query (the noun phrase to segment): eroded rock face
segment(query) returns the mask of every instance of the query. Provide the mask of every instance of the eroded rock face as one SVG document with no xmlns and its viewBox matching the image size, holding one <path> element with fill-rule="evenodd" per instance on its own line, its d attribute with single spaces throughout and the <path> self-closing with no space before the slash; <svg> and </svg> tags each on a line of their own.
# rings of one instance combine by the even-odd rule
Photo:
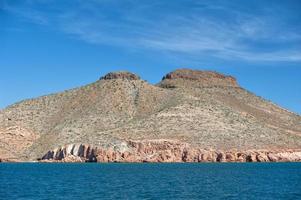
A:
<svg viewBox="0 0 301 200">
<path fill-rule="evenodd" d="M 265 150 L 259 151 L 250 151 L 242 152 L 232 151 L 222 152 L 224 151 L 207 150 L 191 147 L 189 144 L 171 140 L 150 140 L 146 141 L 127 141 L 127 147 L 122 151 L 115 148 L 107 148 L 95 147 L 85 144 L 71 144 L 48 152 L 42 157 L 41 161 L 66 162 L 292 162 L 301 161 L 301 151 L 281 150 L 283 151 L 269 151 Z"/>
<path fill-rule="evenodd" d="M 95 160 L 96 156 L 96 152 L 97 148 L 95 148 L 89 145 L 81 144 L 71 144 L 63 147 L 57 148 L 53 150 L 47 152 L 42 158 L 42 160 L 51 160 L 49 159 L 56 160 L 70 160 L 75 157 L 82 158 L 79 160 L 78 158 L 78 161 L 87 161 L 92 162 Z"/>
<path fill-rule="evenodd" d="M 101 80 L 109 80 L 116 79 L 131 80 L 140 80 L 140 77 L 135 74 L 128 72 L 112 72 L 110 73 L 109 73 L 102 77 Z"/>
<path fill-rule="evenodd" d="M 165 76 L 164 76 L 160 85 L 164 87 L 170 87 L 174 86 L 174 87 L 186 85 L 181 81 L 194 81 L 201 85 L 206 86 L 222 86 L 235 87 L 239 87 L 235 78 L 231 76 L 227 76 L 216 72 L 210 71 L 191 70 L 189 69 L 180 69 L 169 73 Z"/>
<path fill-rule="evenodd" d="M 68 159 L 77 161 L 77 157 L 89 162 L 89 156 L 73 152 L 83 152 L 78 144 L 97 150 L 96 156 L 91 156 L 99 161 L 132 161 L 159 162 L 168 161 L 187 162 L 206 161 L 210 162 L 239 161 L 275 161 L 287 155 L 279 157 L 268 150 L 283 149 L 282 154 L 287 149 L 301 149 L 301 117 L 255 95 L 241 88 L 237 88 L 235 79 L 215 72 L 211 72 L 182 69 L 169 73 L 159 85 L 153 85 L 139 79 L 136 75 L 126 72 L 109 73 L 100 81 L 59 93 L 26 100 L 12 105 L 0 111 L 0 156 L 2 160 L 29 161 L 35 160 L 51 149 L 67 144 L 78 145 L 65 150 L 58 148 L 52 157 L 61 160 Z M 127 148 L 106 148 L 111 145 L 129 140 L 136 140 L 124 143 Z M 159 139 L 171 139 L 183 142 L 159 141 L 137 141 L 142 139 L 146 140 Z M 255 150 L 261 154 L 255 157 L 244 150 Z M 234 153 L 233 148 L 239 148 Z M 211 148 L 215 150 L 205 150 Z"/>
<path fill-rule="evenodd" d="M 16 125 L 14 126 L 8 126 L 1 128 L 0 129 L 0 157 L 2 158 L 2 162 L 13 162 L 20 161 L 18 153 L 23 151 L 34 143 L 35 140 L 39 138 L 39 135 L 32 131 L 28 129 L 21 126 Z M 1 124 L 0 122 L 0 125 L 5 125 L 5 123 Z"/>
</svg>

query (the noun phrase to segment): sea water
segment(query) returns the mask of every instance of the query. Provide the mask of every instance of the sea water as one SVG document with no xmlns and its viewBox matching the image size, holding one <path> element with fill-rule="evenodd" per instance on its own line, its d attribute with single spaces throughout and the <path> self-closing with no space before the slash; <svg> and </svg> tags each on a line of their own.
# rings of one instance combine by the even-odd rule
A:
<svg viewBox="0 0 301 200">
<path fill-rule="evenodd" d="M 10 200 L 25 199 L 93 199 L 171 199 L 251 199 L 301 199 L 301 163 L 202 163 L 168 164 L 119 164 L 115 163 L 109 164 L 90 163 L 82 164 L 34 163 L 1 163 L 0 168 L 0 199 L 12 199 Z"/>
</svg>

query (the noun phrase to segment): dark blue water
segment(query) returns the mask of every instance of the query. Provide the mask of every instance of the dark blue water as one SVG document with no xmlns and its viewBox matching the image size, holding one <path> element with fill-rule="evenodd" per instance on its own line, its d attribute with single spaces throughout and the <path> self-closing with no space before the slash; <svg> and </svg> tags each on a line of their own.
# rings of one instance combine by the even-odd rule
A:
<svg viewBox="0 0 301 200">
<path fill-rule="evenodd" d="M 194 164 L 80 164 L 37 164 L 0 164 L 0 199 L 110 199 L 224 199 L 301 199 L 301 163 L 254 163 Z"/>
</svg>

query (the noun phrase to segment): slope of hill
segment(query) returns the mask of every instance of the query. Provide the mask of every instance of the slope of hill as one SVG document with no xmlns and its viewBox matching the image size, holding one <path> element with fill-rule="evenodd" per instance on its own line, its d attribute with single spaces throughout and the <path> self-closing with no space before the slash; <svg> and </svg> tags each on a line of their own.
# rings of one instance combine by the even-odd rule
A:
<svg viewBox="0 0 301 200">
<path fill-rule="evenodd" d="M 140 79 L 137 75 L 127 72 L 110 73 L 94 83 L 78 88 L 59 93 L 23 101 L 8 107 L 0 112 L 0 156 L 1 160 L 20 161 L 31 161 L 40 158 L 44 160 L 73 161 L 163 162 L 202 161 L 301 161 L 301 117 L 255 95 L 241 88 L 233 77 L 227 76 L 214 72 L 181 69 L 167 74 L 158 85 L 152 85 Z"/>
</svg>

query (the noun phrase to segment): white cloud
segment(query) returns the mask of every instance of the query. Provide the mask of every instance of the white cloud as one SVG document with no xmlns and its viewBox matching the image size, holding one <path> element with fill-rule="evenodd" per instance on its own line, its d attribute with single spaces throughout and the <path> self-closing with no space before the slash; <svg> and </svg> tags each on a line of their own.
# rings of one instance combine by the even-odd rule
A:
<svg viewBox="0 0 301 200">
<path fill-rule="evenodd" d="M 277 16 L 276 12 L 272 16 L 270 12 L 258 14 L 247 13 L 238 9 L 228 8 L 224 5 L 205 5 L 191 9 L 188 7 L 186 12 L 166 8 L 167 10 L 162 9 L 166 4 L 158 2 L 144 4 L 137 1 L 131 0 L 121 3 L 118 1 L 101 0 L 87 1 L 77 0 L 78 4 L 68 7 L 55 7 L 55 14 L 44 12 L 34 8 L 33 4 L 38 3 L 42 4 L 52 2 L 49 0 L 29 0 L 30 3 L 26 3 L 21 6 L 7 6 L 6 10 L 41 25 L 46 25 L 53 26 L 60 31 L 84 41 L 95 44 L 102 44 L 120 46 L 126 48 L 131 48 L 150 49 L 167 53 L 179 53 L 191 56 L 204 56 L 208 55 L 224 59 L 241 59 L 254 62 L 263 61 L 282 61 L 301 62 L 301 48 L 295 44 L 301 43 L 301 33 L 290 29 L 287 25 L 287 21 Z M 218 13 L 216 15 L 212 14 L 213 10 Z"/>
<path fill-rule="evenodd" d="M 8 4 L 4 4 L 2 8 L 5 11 L 15 15 L 19 17 L 23 20 L 34 23 L 42 25 L 44 25 L 48 24 L 48 19 L 40 12 L 36 10 L 26 7 L 19 7 L 9 6 Z"/>
</svg>

